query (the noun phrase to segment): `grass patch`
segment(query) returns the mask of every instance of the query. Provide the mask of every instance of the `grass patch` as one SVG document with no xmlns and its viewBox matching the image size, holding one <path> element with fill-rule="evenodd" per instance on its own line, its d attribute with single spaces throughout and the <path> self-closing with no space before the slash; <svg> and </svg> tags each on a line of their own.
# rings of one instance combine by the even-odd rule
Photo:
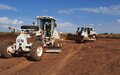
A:
<svg viewBox="0 0 120 75">
<path fill-rule="evenodd" d="M 120 34 L 115 34 L 109 33 L 111 34 L 106 33 L 108 34 L 102 33 L 104 34 L 98 34 L 97 36 L 100 38 L 109 38 L 120 39 Z"/>
</svg>

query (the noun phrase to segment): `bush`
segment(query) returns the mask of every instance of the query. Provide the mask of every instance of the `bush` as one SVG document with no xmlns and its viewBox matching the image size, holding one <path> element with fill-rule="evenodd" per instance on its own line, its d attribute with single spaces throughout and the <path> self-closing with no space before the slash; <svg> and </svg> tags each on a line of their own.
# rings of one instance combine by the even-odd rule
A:
<svg viewBox="0 0 120 75">
<path fill-rule="evenodd" d="M 110 33 L 111 34 L 106 33 L 108 34 L 104 33 L 103 34 L 99 34 L 97 35 L 99 39 L 100 38 L 111 38 L 120 39 L 120 34 L 116 34 Z"/>
</svg>

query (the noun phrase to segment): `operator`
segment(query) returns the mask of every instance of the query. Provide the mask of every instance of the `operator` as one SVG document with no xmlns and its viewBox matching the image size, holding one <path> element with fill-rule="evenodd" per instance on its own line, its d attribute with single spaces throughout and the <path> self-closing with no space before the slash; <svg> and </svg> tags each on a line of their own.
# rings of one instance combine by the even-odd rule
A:
<svg viewBox="0 0 120 75">
<path fill-rule="evenodd" d="M 46 36 L 49 37 L 51 36 L 51 24 L 48 22 L 45 23 L 46 27 L 46 33 L 47 31 Z"/>
</svg>

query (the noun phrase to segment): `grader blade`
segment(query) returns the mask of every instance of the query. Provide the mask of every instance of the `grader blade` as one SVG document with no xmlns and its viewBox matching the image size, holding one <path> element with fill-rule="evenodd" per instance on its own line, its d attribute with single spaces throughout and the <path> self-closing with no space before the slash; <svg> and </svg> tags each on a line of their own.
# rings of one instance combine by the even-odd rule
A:
<svg viewBox="0 0 120 75">
<path fill-rule="evenodd" d="M 61 47 L 47 47 L 46 51 L 44 52 L 49 53 L 58 53 L 62 52 L 62 51 Z"/>
</svg>

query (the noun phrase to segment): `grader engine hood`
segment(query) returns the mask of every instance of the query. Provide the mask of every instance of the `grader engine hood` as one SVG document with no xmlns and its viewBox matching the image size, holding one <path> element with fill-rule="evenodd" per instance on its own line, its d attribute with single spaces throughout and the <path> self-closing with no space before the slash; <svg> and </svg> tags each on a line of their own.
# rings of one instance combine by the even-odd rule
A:
<svg viewBox="0 0 120 75">
<path fill-rule="evenodd" d="M 33 44 L 29 42 L 28 43 L 28 38 L 30 38 L 34 36 L 38 36 L 43 34 L 41 34 L 42 31 L 37 27 L 39 26 L 31 26 L 23 25 L 25 26 L 21 26 L 21 34 L 17 37 L 16 42 L 16 49 L 18 50 L 20 48 L 25 51 L 29 51 L 29 47 Z M 28 48 L 27 49 L 27 47 L 28 47 Z"/>
</svg>

